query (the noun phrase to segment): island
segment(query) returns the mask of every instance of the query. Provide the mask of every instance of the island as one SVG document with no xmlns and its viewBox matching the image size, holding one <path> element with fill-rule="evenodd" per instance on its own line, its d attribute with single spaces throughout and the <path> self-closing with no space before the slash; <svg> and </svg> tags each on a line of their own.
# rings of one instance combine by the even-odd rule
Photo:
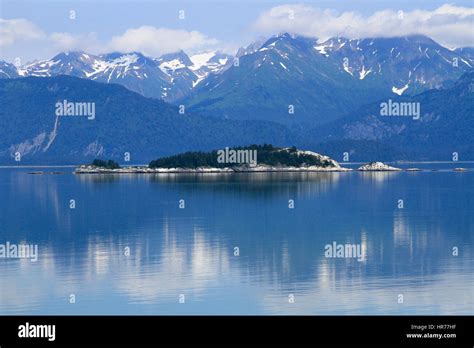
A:
<svg viewBox="0 0 474 348">
<path fill-rule="evenodd" d="M 382 162 L 371 162 L 362 166 L 357 169 L 359 171 L 401 171 L 402 169 L 394 167 L 387 165 Z"/>
<path fill-rule="evenodd" d="M 225 173 L 248 172 L 298 172 L 302 171 L 309 172 L 332 172 L 351 171 L 352 169 L 341 167 L 339 163 L 329 157 L 310 151 L 302 151 L 294 147 L 286 147 L 282 148 L 267 144 L 242 147 L 226 148 L 209 152 L 188 152 L 151 161 L 148 166 L 135 166 L 121 167 L 113 161 L 95 160 L 90 165 L 81 165 L 75 170 L 75 174 L 130 173 Z"/>
<path fill-rule="evenodd" d="M 153 160 L 146 166 L 120 166 L 117 162 L 110 160 L 95 159 L 92 163 L 80 166 L 75 169 L 74 174 L 135 174 L 200 173 L 244 173 L 267 172 L 350 172 L 354 169 L 343 167 L 335 160 L 327 156 L 311 151 L 300 150 L 295 147 L 278 147 L 271 145 L 265 144 L 263 145 L 253 145 L 242 147 L 225 148 L 208 152 L 197 151 L 178 154 Z M 372 161 L 361 166 L 355 171 L 368 172 L 393 172 L 404 171 L 408 172 L 423 171 L 419 168 L 411 168 L 403 169 L 394 167 L 379 161 Z M 468 171 L 464 168 L 455 168 L 454 171 Z"/>
</svg>

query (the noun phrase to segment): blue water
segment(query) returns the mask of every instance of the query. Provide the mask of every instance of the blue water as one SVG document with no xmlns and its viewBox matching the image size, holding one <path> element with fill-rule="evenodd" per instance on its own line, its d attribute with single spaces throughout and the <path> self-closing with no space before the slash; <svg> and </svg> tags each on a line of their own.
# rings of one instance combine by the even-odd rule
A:
<svg viewBox="0 0 474 348">
<path fill-rule="evenodd" d="M 362 173 L 323 173 L 167 175 L 79 176 L 71 173 L 71 168 L 54 168 L 65 174 L 32 175 L 29 168 L 0 168 L 0 242 L 37 244 L 39 249 L 38 261 L 0 258 L 0 314 L 474 314 L 474 171 L 452 172 L 453 167 L 473 167 L 473 164 L 428 164 L 424 167 L 443 169 L 436 172 Z M 334 242 L 359 244 L 366 254 L 364 260 L 325 257 L 325 246 Z M 179 199 L 185 199 L 185 209 L 179 209 Z M 294 209 L 287 208 L 289 199 L 294 200 Z M 71 198 L 76 202 L 75 210 L 69 207 Z M 240 256 L 234 256 L 234 247 L 239 247 Z M 75 294 L 75 303 L 70 303 L 70 294 Z M 453 247 L 459 248 L 458 256 L 453 255 Z M 403 199 L 403 210 L 398 207 L 399 199 Z M 184 294 L 184 303 L 179 302 L 180 294 Z M 403 303 L 398 303 L 399 294 L 403 295 Z M 290 303 L 289 295 L 294 295 L 294 303 Z"/>
</svg>

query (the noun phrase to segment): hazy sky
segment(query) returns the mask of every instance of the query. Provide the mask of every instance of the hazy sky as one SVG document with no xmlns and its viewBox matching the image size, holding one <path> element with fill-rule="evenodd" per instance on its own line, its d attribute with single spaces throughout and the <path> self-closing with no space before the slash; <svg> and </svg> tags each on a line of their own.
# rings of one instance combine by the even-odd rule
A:
<svg viewBox="0 0 474 348">
<path fill-rule="evenodd" d="M 44 1 L 0 0 L 0 58 L 11 62 L 18 56 L 23 62 L 51 57 L 60 51 L 71 50 L 83 50 L 93 54 L 115 51 L 140 51 L 148 55 L 157 56 L 182 49 L 189 53 L 212 49 L 219 49 L 230 53 L 260 37 L 266 37 L 286 31 L 322 39 L 337 35 L 351 37 L 369 37 L 403 35 L 415 33 L 427 34 L 447 47 L 474 46 L 474 8 L 472 0 L 464 1 L 408 0 L 396 1 L 373 0 L 291 1 L 244 0 L 232 1 L 109 1 L 105 0 L 57 1 Z M 184 19 L 180 19 L 180 10 L 184 10 Z M 75 19 L 70 18 L 71 10 L 75 12 Z"/>
</svg>

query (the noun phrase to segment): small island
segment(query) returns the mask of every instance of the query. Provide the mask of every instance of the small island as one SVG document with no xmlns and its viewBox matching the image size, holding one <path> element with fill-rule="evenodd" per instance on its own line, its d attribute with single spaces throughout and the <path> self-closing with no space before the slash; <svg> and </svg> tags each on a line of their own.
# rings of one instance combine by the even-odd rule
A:
<svg viewBox="0 0 474 348">
<path fill-rule="evenodd" d="M 402 171 L 402 169 L 394 167 L 387 165 L 382 162 L 371 162 L 362 166 L 357 169 L 359 171 Z"/>
<path fill-rule="evenodd" d="M 208 152 L 187 152 L 153 160 L 146 166 L 121 166 L 113 160 L 96 159 L 90 164 L 80 166 L 75 169 L 74 174 L 151 174 L 184 173 L 245 173 L 268 172 L 350 172 L 355 169 L 342 167 L 338 162 L 329 157 L 315 152 L 299 150 L 295 147 L 276 147 L 272 145 L 254 145 L 221 149 Z M 423 171 L 419 168 L 396 168 L 379 161 L 374 161 L 365 164 L 354 170 L 362 172 L 397 172 L 401 171 L 412 172 Z M 464 167 L 453 169 L 460 172 L 467 171 Z"/>
<path fill-rule="evenodd" d="M 304 171 L 308 172 L 333 171 L 351 171 L 352 169 L 341 167 L 339 163 L 329 157 L 310 151 L 302 151 L 292 147 L 281 148 L 266 144 L 264 145 L 253 145 L 242 147 L 227 148 L 208 152 L 188 152 L 151 161 L 148 166 L 136 166 L 120 167 L 115 161 L 94 160 L 90 165 L 82 165 L 75 170 L 75 174 L 130 173 L 225 173 L 248 172 L 295 172 Z"/>
</svg>

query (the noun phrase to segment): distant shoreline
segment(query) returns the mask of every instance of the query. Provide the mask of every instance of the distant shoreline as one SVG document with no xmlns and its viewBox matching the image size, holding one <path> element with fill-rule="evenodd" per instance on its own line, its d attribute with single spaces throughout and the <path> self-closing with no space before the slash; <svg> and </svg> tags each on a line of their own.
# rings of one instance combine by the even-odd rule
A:
<svg viewBox="0 0 474 348">
<path fill-rule="evenodd" d="M 97 168 L 78 168 L 72 173 L 79 175 L 95 175 L 112 174 L 116 175 L 131 174 L 228 174 L 251 173 L 322 173 L 345 172 L 361 172 L 365 173 L 370 172 L 421 172 L 448 171 L 439 169 L 427 168 L 424 169 L 411 167 L 409 168 L 395 168 L 387 166 L 387 168 L 376 168 L 362 169 L 362 167 L 353 169 L 352 168 L 338 167 L 280 167 L 236 168 L 159 168 L 137 167 L 131 167 L 115 169 Z M 473 171 L 473 169 L 458 167 L 449 170 L 449 171 L 464 172 Z"/>
<path fill-rule="evenodd" d="M 260 173 L 303 172 L 348 172 L 353 171 L 353 169 L 340 167 L 267 167 L 260 166 L 253 168 L 254 167 L 245 168 L 239 167 L 231 168 L 233 167 L 217 168 L 210 167 L 188 168 L 159 168 L 137 167 L 129 167 L 116 169 L 96 168 L 78 168 L 73 172 L 80 175 L 89 174 L 184 174 L 188 173 L 193 174 L 222 174 L 245 173 Z"/>
<path fill-rule="evenodd" d="M 0 165 L 0 169 L 23 168 L 23 169 L 34 168 L 77 168 L 83 164 L 73 164 L 69 165 L 61 164 L 56 165 Z M 455 163 L 462 164 L 469 164 L 473 163 L 474 165 L 474 161 L 459 161 L 455 162 L 451 161 L 413 161 L 397 160 L 395 161 L 389 161 L 383 162 L 389 164 L 457 164 Z M 342 165 L 358 165 L 368 163 L 366 162 L 338 162 Z M 144 167 L 148 164 L 127 164 L 127 166 L 138 167 Z"/>
</svg>

